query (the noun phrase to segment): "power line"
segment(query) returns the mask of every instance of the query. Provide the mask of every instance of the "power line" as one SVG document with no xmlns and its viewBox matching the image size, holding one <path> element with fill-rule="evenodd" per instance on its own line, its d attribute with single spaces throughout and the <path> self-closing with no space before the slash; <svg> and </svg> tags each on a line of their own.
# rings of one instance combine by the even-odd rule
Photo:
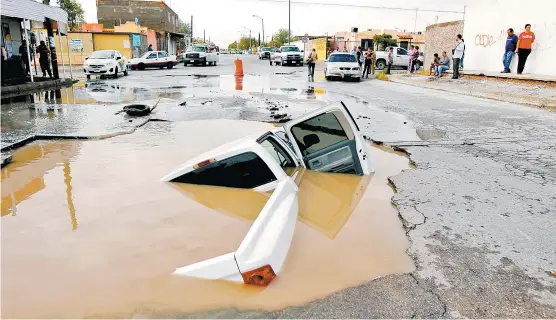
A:
<svg viewBox="0 0 556 320">
<path fill-rule="evenodd" d="M 304 1 L 291 1 L 292 4 L 315 5 L 327 6 L 344 7 L 357 8 L 380 9 L 392 10 L 407 11 L 412 11 L 412 12 L 417 10 L 423 12 L 433 12 L 454 13 L 463 14 L 464 11 L 437 10 L 429 9 L 411 8 L 391 7 L 380 6 L 364 5 L 351 4 L 331 3 L 312 2 Z M 257 0 L 260 2 L 287 3 L 288 1 L 286 0 Z"/>
</svg>

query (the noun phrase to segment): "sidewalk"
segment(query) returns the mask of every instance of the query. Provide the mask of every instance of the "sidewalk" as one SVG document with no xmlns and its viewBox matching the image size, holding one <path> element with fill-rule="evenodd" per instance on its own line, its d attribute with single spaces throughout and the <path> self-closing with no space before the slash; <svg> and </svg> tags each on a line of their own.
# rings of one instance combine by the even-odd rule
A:
<svg viewBox="0 0 556 320">
<path fill-rule="evenodd" d="M 556 113 L 556 82 L 543 80 L 532 75 L 524 75 L 520 77 L 525 77 L 529 76 L 528 80 L 536 81 L 534 82 L 520 80 L 517 75 L 499 74 L 507 77 L 497 77 L 493 76 L 477 77 L 475 76 L 465 77 L 455 80 L 451 79 L 451 75 L 446 75 L 442 78 L 435 77 L 416 74 L 411 76 L 406 74 L 402 75 L 394 75 L 390 76 L 390 80 L 394 82 L 421 87 L 455 93 L 513 103 L 521 104 L 549 110 Z M 471 71 L 466 71 L 469 76 Z"/>
<path fill-rule="evenodd" d="M 479 76 L 496 78 L 505 79 L 526 80 L 530 81 L 551 82 L 556 83 L 556 77 L 552 76 L 545 75 L 529 74 L 523 74 L 519 75 L 515 73 L 504 73 L 488 71 L 470 70 L 465 69 L 460 71 L 460 74 L 465 75 Z M 450 69 L 447 73 L 451 74 L 452 72 Z"/>
</svg>

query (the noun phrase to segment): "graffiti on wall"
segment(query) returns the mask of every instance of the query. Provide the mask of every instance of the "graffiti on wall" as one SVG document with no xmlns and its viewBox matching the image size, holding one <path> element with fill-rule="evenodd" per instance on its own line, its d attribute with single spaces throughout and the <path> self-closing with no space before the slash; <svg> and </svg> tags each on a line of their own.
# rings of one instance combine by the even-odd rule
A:
<svg viewBox="0 0 556 320">
<path fill-rule="evenodd" d="M 493 45 L 496 41 L 494 38 L 494 36 L 487 34 L 477 34 L 475 37 L 475 45 L 478 46 L 488 47 Z"/>
</svg>

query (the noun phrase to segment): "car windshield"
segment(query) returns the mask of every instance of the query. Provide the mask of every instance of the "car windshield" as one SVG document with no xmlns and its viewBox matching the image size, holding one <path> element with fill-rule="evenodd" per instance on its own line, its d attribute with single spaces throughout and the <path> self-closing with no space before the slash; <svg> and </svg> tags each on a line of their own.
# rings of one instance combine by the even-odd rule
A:
<svg viewBox="0 0 556 320">
<path fill-rule="evenodd" d="M 97 59 L 113 59 L 114 57 L 114 51 L 96 51 L 91 54 L 90 58 Z"/>
<path fill-rule="evenodd" d="M 262 51 L 270 51 L 271 48 L 269 47 L 264 47 L 263 46 Z"/>
<path fill-rule="evenodd" d="M 348 54 L 334 54 L 330 56 L 329 61 L 330 62 L 357 62 L 356 58 L 354 55 Z"/>
<path fill-rule="evenodd" d="M 206 48 L 202 46 L 191 46 L 193 47 L 189 47 L 188 52 L 206 52 Z"/>
<path fill-rule="evenodd" d="M 298 52 L 300 51 L 298 47 L 283 47 L 282 50 L 284 52 Z"/>
</svg>

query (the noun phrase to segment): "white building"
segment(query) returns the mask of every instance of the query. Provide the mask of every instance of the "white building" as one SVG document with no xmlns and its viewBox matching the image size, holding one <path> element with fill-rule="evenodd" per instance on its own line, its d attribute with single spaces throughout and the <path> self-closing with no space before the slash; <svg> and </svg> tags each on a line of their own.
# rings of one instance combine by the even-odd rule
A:
<svg viewBox="0 0 556 320">
<path fill-rule="evenodd" d="M 464 63 L 467 70 L 501 71 L 503 68 L 502 59 L 507 35 L 506 30 L 512 27 L 517 35 L 523 31 L 526 23 L 532 24 L 531 31 L 535 33 L 536 38 L 524 69 L 524 73 L 556 76 L 556 0 L 468 0 L 465 17 L 464 36 L 466 46 Z M 511 69 L 514 74 L 517 68 L 517 54 L 512 61 Z"/>
</svg>

